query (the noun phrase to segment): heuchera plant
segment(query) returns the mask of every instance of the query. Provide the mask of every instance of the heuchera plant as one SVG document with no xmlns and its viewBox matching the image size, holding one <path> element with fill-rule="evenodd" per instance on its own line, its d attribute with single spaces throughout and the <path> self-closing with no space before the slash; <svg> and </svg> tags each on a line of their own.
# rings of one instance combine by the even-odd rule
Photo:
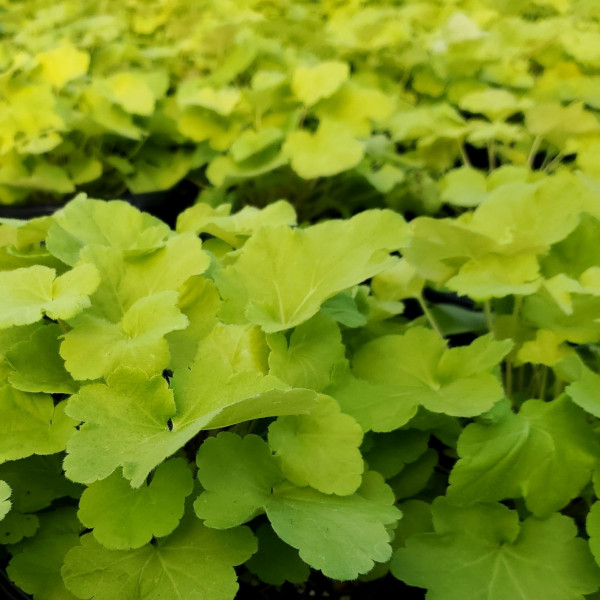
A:
<svg viewBox="0 0 600 600">
<path fill-rule="evenodd" d="M 347 216 L 359 208 L 385 205 L 423 214 L 437 212 L 449 187 L 466 178 L 481 183 L 469 165 L 479 166 L 481 154 L 489 157 L 490 167 L 504 162 L 521 167 L 534 164 L 552 173 L 565 157 L 590 176 L 600 178 L 597 157 L 600 146 L 599 107 L 600 29 L 594 0 L 423 0 L 352 2 L 301 0 L 160 0 L 150 5 L 144 0 L 30 0 L 23 2 L 3 0 L 0 39 L 0 203 L 70 198 L 76 190 L 109 197 L 167 189 L 186 177 L 206 188 L 204 200 L 263 204 L 281 197 L 289 198 L 307 219 L 327 207 Z"/>
<path fill-rule="evenodd" d="M 597 345 L 600 335 L 600 202 L 596 183 L 567 171 L 546 177 L 498 168 L 478 191 L 477 206 L 455 218 L 406 220 L 390 210 L 365 211 L 351 218 L 298 227 L 293 207 L 283 201 L 230 214 L 230 207 L 198 204 L 180 215 L 176 231 L 125 203 L 77 198 L 53 216 L 26 221 L 4 220 L 0 226 L 0 540 L 11 555 L 6 574 L 34 599 L 150 600 L 156 598 L 231 600 L 238 590 L 235 567 L 270 584 L 306 581 L 312 568 L 338 580 L 379 577 L 389 572 L 410 585 L 427 588 L 431 600 L 582 599 L 600 588 L 599 437 L 600 381 Z"/>
</svg>

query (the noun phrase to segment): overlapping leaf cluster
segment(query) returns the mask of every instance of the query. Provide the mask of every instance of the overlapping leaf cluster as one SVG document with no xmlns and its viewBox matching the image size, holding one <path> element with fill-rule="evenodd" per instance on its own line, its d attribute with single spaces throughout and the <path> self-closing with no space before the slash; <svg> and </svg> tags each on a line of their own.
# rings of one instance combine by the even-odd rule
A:
<svg viewBox="0 0 600 600">
<path fill-rule="evenodd" d="M 419 213 L 437 211 L 443 202 L 462 207 L 475 206 L 495 184 L 470 165 L 540 166 L 553 173 L 567 156 L 571 164 L 596 180 L 600 176 L 596 156 L 600 146 L 599 105 L 600 28 L 595 4 L 589 0 L 492 0 L 373 2 L 225 0 L 162 0 L 151 5 L 140 0 L 5 2 L 0 33 L 0 202 L 12 203 L 34 198 L 65 198 L 78 189 L 112 198 L 128 190 L 134 193 L 167 189 L 185 177 L 208 188 L 204 200 L 261 203 L 287 196 L 309 217 L 333 209 L 342 214 L 382 204 Z"/>
<path fill-rule="evenodd" d="M 270 584 L 306 581 L 312 568 L 338 580 L 379 577 L 389 572 L 410 585 L 428 588 L 428 599 L 580 599 L 600 588 L 598 493 L 600 395 L 598 353 L 600 309 L 596 239 L 600 230 L 600 198 L 590 178 L 567 171 L 545 176 L 500 168 L 493 172 L 477 206 L 455 218 L 418 217 L 409 223 L 391 210 L 369 210 L 350 218 L 297 227 L 294 209 L 284 201 L 231 214 L 230 207 L 198 204 L 180 215 L 176 231 L 125 203 L 76 198 L 52 217 L 0 223 L 0 540 L 10 555 L 8 577 L 37 600 L 82 598 L 138 600 L 166 597 L 232 599 L 237 592 L 235 565 Z M 431 289 L 471 298 L 470 306 L 431 300 Z"/>
</svg>

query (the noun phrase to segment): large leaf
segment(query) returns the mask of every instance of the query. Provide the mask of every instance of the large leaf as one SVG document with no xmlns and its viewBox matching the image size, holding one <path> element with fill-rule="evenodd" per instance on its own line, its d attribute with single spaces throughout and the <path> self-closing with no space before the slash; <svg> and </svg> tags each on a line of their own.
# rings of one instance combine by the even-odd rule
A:
<svg viewBox="0 0 600 600">
<path fill-rule="evenodd" d="M 228 531 L 217 531 L 204 527 L 195 517 L 189 516 L 174 533 L 153 545 L 149 544 L 134 550 L 109 550 L 100 545 L 91 534 L 83 536 L 80 543 L 67 554 L 62 572 L 66 587 L 80 599 L 113 600 L 117 597 L 123 600 L 155 600 L 166 598 L 177 600 L 232 600 L 237 591 L 236 574 L 233 567 L 246 561 L 256 550 L 256 540 L 248 528 L 239 528 Z"/>
<path fill-rule="evenodd" d="M 448 349 L 445 343 L 434 331 L 420 327 L 413 327 L 403 335 L 389 335 L 378 338 L 362 346 L 355 354 L 353 360 L 353 375 L 348 375 L 327 391 L 339 401 L 344 411 L 355 417 L 365 429 L 372 429 L 376 431 L 391 431 L 407 423 L 416 413 L 420 405 L 430 411 L 455 416 L 473 416 L 487 412 L 503 395 L 503 389 L 496 376 L 490 372 L 511 349 L 511 340 L 496 341 L 489 335 L 478 338 L 469 346 Z"/>
<path fill-rule="evenodd" d="M 391 555 L 390 538 L 385 526 L 396 522 L 401 515 L 393 505 L 393 495 L 380 476 L 374 473 L 366 473 L 361 489 L 349 496 L 332 496 L 307 488 L 299 488 L 284 482 L 276 461 L 265 442 L 251 435 L 242 439 L 232 433 L 222 433 L 203 444 L 198 453 L 199 479 L 205 489 L 194 504 L 196 514 L 212 527 L 228 528 L 251 519 L 257 512 L 265 511 L 275 532 L 283 541 L 299 550 L 301 558 L 311 566 L 336 579 L 352 579 L 372 568 L 374 563 L 387 561 Z M 232 467 L 237 477 L 230 477 Z"/>
<path fill-rule="evenodd" d="M 393 261 L 388 254 L 406 244 L 408 234 L 405 222 L 401 216 L 390 211 L 367 211 L 347 221 L 332 221 L 303 229 L 292 229 L 286 226 L 260 228 L 244 246 L 236 262 L 217 276 L 217 285 L 238 319 L 247 318 L 250 322 L 258 324 L 267 332 L 281 331 L 300 324 L 316 314 L 323 302 L 337 293 L 361 282 L 388 267 Z"/>
<path fill-rule="evenodd" d="M 154 537 L 164 537 L 175 530 L 184 514 L 185 497 L 193 491 L 192 475 L 185 460 L 179 459 L 172 459 L 158 466 L 150 483 L 139 488 L 132 490 L 130 483 L 116 471 L 106 479 L 92 484 L 85 489 L 80 500 L 78 516 L 83 525 L 93 529 L 93 536 L 106 548 L 116 550 L 138 548 L 144 546 Z"/>
<path fill-rule="evenodd" d="M 243 352 L 240 363 L 238 349 L 242 343 L 236 326 L 223 326 L 214 330 L 201 344 L 193 365 L 175 373 L 172 391 L 161 376 L 149 377 L 144 371 L 119 368 L 108 376 L 105 384 L 86 385 L 68 401 L 68 414 L 84 423 L 69 442 L 65 462 L 66 474 L 75 481 L 89 483 L 107 477 L 119 466 L 123 466 L 123 475 L 131 481 L 133 487 L 139 487 L 151 470 L 176 451 L 203 429 L 215 429 L 258 418 L 309 412 L 316 402 L 316 394 L 310 390 L 290 389 L 281 381 L 249 366 Z M 253 335 L 250 329 L 246 335 Z"/>
<path fill-rule="evenodd" d="M 493 423 L 479 423 L 468 425 L 459 439 L 458 452 L 460 459 L 451 472 L 448 494 L 452 501 L 466 504 L 523 497 L 529 510 L 536 516 L 546 517 L 567 505 L 590 480 L 592 472 L 600 458 L 600 447 L 592 429 L 587 422 L 585 413 L 563 396 L 549 403 L 536 400 L 524 402 L 518 414 L 507 413 L 503 419 Z"/>
<path fill-rule="evenodd" d="M 427 588 L 429 600 L 505 600 L 512 597 L 527 600 L 537 600 L 541 597 L 550 600 L 583 600 L 584 596 L 596 591 L 600 585 L 600 570 L 595 564 L 585 541 L 576 537 L 577 531 L 572 519 L 556 513 L 544 521 L 530 517 L 520 524 L 517 513 L 499 504 L 480 504 L 470 508 L 456 508 L 440 497 L 432 505 L 435 532 L 418 534 L 408 539 L 404 547 L 397 550 L 394 556 L 391 569 L 393 574 L 410 585 Z"/>
</svg>

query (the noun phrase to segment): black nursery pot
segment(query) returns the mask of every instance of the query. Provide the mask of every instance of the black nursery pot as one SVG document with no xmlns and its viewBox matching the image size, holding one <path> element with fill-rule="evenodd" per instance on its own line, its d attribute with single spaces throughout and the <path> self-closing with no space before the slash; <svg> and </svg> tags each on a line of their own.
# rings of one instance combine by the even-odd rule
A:
<svg viewBox="0 0 600 600">
<path fill-rule="evenodd" d="M 151 214 L 161 219 L 170 226 L 174 228 L 178 214 L 187 208 L 193 205 L 198 193 L 198 187 L 188 181 L 182 181 L 174 187 L 168 190 L 139 194 L 130 194 L 124 195 L 120 199 L 128 202 L 140 210 Z M 63 204 L 45 203 L 41 204 L 6 205 L 0 205 L 0 218 L 27 219 L 50 215 L 64 206 Z"/>
<path fill-rule="evenodd" d="M 27 595 L 21 590 L 16 587 L 8 577 L 6 569 L 9 560 L 9 556 L 4 547 L 0 547 L 0 598 L 3 600 L 31 600 L 31 596 Z"/>
<path fill-rule="evenodd" d="M 24 594 L 22 591 L 15 587 L 9 579 L 4 571 L 0 571 L 0 597 L 4 600 L 31 600 L 31 596 Z"/>
</svg>

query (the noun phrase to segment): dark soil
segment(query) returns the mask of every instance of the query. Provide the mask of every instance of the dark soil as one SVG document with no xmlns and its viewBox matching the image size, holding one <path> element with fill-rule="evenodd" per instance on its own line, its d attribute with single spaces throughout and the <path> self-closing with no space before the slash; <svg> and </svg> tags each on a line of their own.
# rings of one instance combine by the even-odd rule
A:
<svg viewBox="0 0 600 600">
<path fill-rule="evenodd" d="M 272 586 L 262 583 L 247 583 L 241 582 L 240 589 L 234 600 L 407 600 L 424 600 L 425 594 L 424 590 L 407 586 L 390 575 L 371 582 L 339 582 L 328 579 L 318 573 L 314 573 L 306 584 L 294 585 L 287 583 L 281 586 Z M 0 600 L 30 600 L 31 597 L 16 588 L 7 578 L 4 572 L 0 570 Z"/>
<path fill-rule="evenodd" d="M 306 599 L 323 600 L 425 600 L 425 591 L 418 588 L 410 587 L 389 575 L 383 578 L 369 582 L 340 582 L 331 580 L 318 573 L 313 573 L 306 584 L 294 585 L 287 583 L 281 586 L 272 586 L 262 583 L 254 584 L 242 583 L 235 600 L 302 600 Z"/>
</svg>

